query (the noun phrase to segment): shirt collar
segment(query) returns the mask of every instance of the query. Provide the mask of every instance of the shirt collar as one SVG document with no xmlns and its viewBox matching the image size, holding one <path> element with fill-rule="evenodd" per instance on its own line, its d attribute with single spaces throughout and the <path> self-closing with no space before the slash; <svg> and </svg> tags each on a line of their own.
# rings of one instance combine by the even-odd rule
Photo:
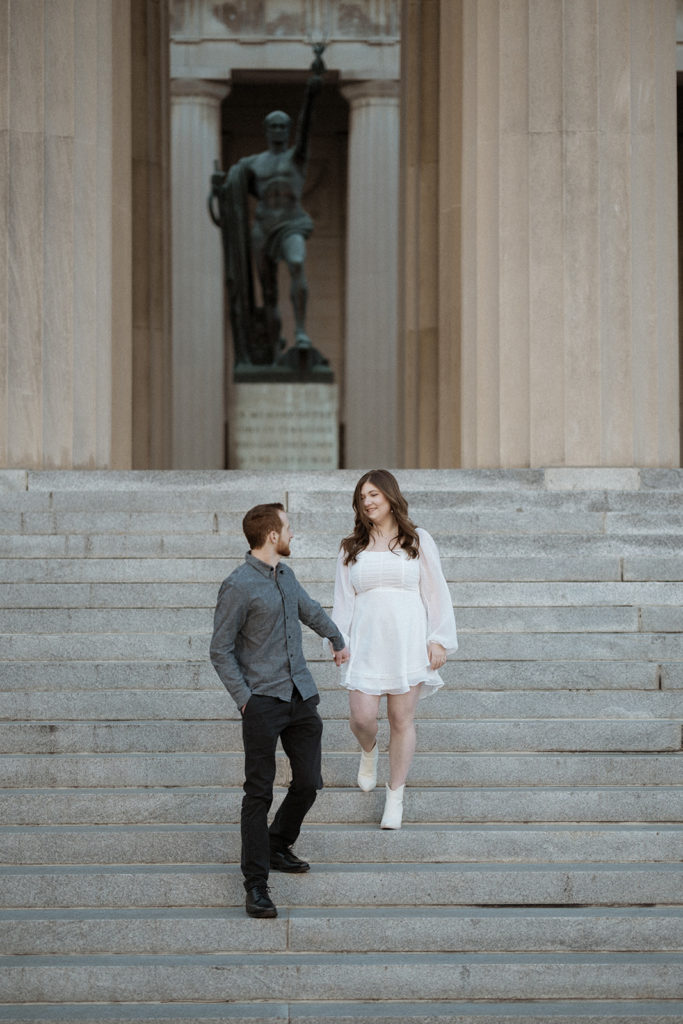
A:
<svg viewBox="0 0 683 1024">
<path fill-rule="evenodd" d="M 245 556 L 245 561 L 267 578 L 270 578 L 275 572 L 275 568 L 265 563 L 251 554 L 251 551 L 248 551 Z"/>
</svg>

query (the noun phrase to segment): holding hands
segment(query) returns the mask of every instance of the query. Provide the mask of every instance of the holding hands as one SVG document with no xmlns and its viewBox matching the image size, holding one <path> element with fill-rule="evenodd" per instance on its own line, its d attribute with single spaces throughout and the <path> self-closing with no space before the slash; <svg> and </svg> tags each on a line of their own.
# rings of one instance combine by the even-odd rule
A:
<svg viewBox="0 0 683 1024">
<path fill-rule="evenodd" d="M 350 659 L 350 652 L 348 646 L 345 646 L 342 650 L 336 651 L 331 648 L 336 667 L 339 667 Z"/>
</svg>

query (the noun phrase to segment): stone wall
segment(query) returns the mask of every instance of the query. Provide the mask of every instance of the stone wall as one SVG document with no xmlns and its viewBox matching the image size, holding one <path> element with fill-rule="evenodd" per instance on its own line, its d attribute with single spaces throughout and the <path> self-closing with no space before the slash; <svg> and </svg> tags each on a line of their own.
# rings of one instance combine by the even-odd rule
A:
<svg viewBox="0 0 683 1024">
<path fill-rule="evenodd" d="M 402 89 L 403 175 L 401 294 L 403 301 L 400 339 L 406 400 L 406 464 L 481 467 L 557 465 L 679 465 L 678 319 L 676 189 L 675 0 L 604 3 L 593 0 L 495 3 L 404 0 Z"/>
<path fill-rule="evenodd" d="M 36 468 L 129 468 L 133 462 L 133 433 L 136 428 L 136 464 L 161 465 L 162 398 L 153 413 L 149 387 L 140 388 L 141 364 L 149 358 L 156 377 L 159 363 L 153 356 L 148 332 L 157 330 L 159 349 L 166 343 L 162 309 L 169 307 L 163 273 L 152 286 L 148 272 L 155 262 L 152 253 L 165 228 L 164 213 L 139 196 L 164 195 L 164 185 L 148 182 L 145 168 L 150 158 L 148 110 L 144 99 L 163 88 L 166 32 L 161 0 L 102 0 L 86 4 L 71 0 L 24 0 L 20 3 L 0 2 L 0 290 L 0 466 Z M 153 117 L 161 138 L 164 132 L 164 112 L 157 104 Z M 153 89 L 135 87 L 149 74 L 155 79 Z M 144 433 L 149 440 L 140 453 L 139 438 Z M 137 314 L 133 316 L 133 274 Z M 157 146 L 157 166 L 165 162 Z M 134 426 L 133 376 L 136 380 Z"/>
<path fill-rule="evenodd" d="M 221 104 L 236 82 L 273 88 L 304 79 L 314 37 L 325 34 L 331 87 L 348 110 L 337 155 L 334 219 L 342 224 L 343 246 L 319 211 L 313 276 L 325 310 L 316 312 L 339 378 L 347 466 L 677 466 L 680 458 L 676 136 L 677 10 L 676 0 L 511 0 L 417 0 L 362 2 L 172 0 L 98 0 L 98 4 L 65 0 L 0 0 L 0 340 L 0 466 L 34 468 L 225 467 L 225 425 L 230 415 L 220 241 L 204 210 L 208 179 L 221 147 Z M 173 159 L 169 133 L 169 91 L 174 93 Z M 347 152 L 347 181 L 340 168 L 341 148 Z"/>
</svg>

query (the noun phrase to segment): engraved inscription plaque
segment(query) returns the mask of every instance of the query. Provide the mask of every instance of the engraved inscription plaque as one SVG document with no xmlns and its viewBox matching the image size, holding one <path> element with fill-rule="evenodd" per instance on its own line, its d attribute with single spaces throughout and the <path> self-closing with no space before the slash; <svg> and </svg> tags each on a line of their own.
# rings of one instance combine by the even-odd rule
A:
<svg viewBox="0 0 683 1024">
<path fill-rule="evenodd" d="M 239 383 L 234 386 L 234 402 L 231 429 L 233 441 L 233 468 L 255 470 L 333 470 L 339 468 L 338 421 L 338 394 L 336 384 L 300 383 Z"/>
</svg>

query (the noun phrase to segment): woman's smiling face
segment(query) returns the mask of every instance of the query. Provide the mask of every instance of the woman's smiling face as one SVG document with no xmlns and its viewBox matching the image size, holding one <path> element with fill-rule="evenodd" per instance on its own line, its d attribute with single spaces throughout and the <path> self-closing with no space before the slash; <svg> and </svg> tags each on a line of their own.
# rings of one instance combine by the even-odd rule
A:
<svg viewBox="0 0 683 1024">
<path fill-rule="evenodd" d="M 374 485 L 371 481 L 368 481 L 362 486 L 360 494 L 362 508 L 365 514 L 374 527 L 378 527 L 388 519 L 392 514 L 391 506 L 388 500 L 382 491 Z"/>
</svg>

